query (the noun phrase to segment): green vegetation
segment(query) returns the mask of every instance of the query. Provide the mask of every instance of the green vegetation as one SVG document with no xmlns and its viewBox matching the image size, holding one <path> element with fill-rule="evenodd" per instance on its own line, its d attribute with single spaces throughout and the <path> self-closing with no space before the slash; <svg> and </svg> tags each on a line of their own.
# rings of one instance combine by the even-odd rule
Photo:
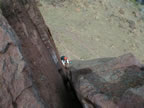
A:
<svg viewBox="0 0 144 108">
<path fill-rule="evenodd" d="M 131 2 L 138 8 L 142 7 L 141 6 L 141 3 L 140 5 L 137 1 L 136 3 L 136 0 L 128 0 Z"/>
<path fill-rule="evenodd" d="M 135 1 L 137 0 L 128 0 L 131 2 L 137 7 L 139 7 L 139 4 Z"/>
<path fill-rule="evenodd" d="M 136 0 L 130 0 L 131 2 L 136 3 Z"/>
</svg>

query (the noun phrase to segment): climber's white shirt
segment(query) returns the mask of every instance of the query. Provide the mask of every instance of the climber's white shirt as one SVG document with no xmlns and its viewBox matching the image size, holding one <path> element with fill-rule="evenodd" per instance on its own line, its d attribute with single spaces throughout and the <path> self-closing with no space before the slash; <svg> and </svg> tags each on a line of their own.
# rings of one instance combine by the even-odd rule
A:
<svg viewBox="0 0 144 108">
<path fill-rule="evenodd" d="M 66 63 L 69 64 L 69 60 L 62 60 L 62 64 L 65 66 Z"/>
</svg>

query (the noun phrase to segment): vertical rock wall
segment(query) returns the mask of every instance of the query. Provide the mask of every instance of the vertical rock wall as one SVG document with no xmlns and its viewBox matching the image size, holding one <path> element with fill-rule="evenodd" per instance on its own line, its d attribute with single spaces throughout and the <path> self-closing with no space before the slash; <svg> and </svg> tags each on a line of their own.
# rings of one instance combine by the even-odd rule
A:
<svg viewBox="0 0 144 108">
<path fill-rule="evenodd" d="M 10 92 L 9 97 L 14 99 L 10 101 L 9 99 L 6 103 L 13 103 L 13 100 L 16 100 L 18 104 L 16 108 L 21 108 L 25 107 L 20 105 L 27 105 L 23 102 L 25 97 L 32 97 L 33 93 L 37 94 L 39 101 L 38 100 L 39 103 L 28 101 L 30 100 L 26 99 L 32 106 L 26 106 L 26 108 L 37 108 L 41 107 L 50 108 L 69 108 L 72 106 L 70 101 L 71 101 L 67 94 L 69 93 L 65 90 L 65 89 L 62 78 L 61 77 L 58 72 L 59 69 L 62 69 L 61 63 L 58 61 L 60 60 L 53 40 L 51 34 L 44 21 L 36 5 L 34 0 L 2 0 L 2 10 L 3 14 L 6 18 L 16 33 L 20 41 L 21 50 L 23 55 L 23 57 L 29 67 L 31 73 L 32 81 L 27 81 L 27 76 L 26 78 L 20 77 L 20 80 L 15 80 L 13 81 L 17 81 L 14 89 Z M 9 73 L 6 77 L 11 78 L 12 75 L 14 78 L 15 76 L 16 75 L 12 73 L 16 71 L 16 70 L 21 72 L 25 75 L 25 74 L 28 75 L 28 73 L 25 69 L 24 73 L 21 69 L 23 69 L 25 65 L 24 61 L 17 63 L 18 67 L 18 70 L 15 66 L 13 71 L 10 69 L 14 67 L 10 67 Z M 9 55 L 13 54 L 16 58 L 16 59 L 20 60 L 22 59 L 20 54 L 18 50 L 16 53 L 17 47 L 14 50 L 14 46 L 10 44 L 12 47 L 10 51 L 7 51 Z M 5 50 L 9 45 L 9 40 L 5 39 L 2 38 L 0 41 L 6 40 L 3 45 L 0 43 L 1 52 L 5 52 Z M 31 86 L 35 87 L 35 92 L 31 92 L 30 96 L 24 93 L 26 92 L 22 93 L 20 92 L 24 90 L 28 92 L 29 92 L 26 88 L 32 89 L 31 88 Z M 1 69 L 3 69 L 3 65 L 7 64 L 3 58 L 5 57 L 1 57 L 1 58 L 3 62 L 0 62 L 1 64 Z M 12 59 L 8 57 L 8 62 L 12 62 L 13 64 L 13 59 Z M 18 92 L 16 96 L 11 96 L 16 92 L 15 88 Z M 1 107 L 4 108 L 12 108 L 12 106 L 8 107 Z M 25 82 L 21 82 L 20 82 L 22 78 Z M 21 98 L 20 96 L 17 100 L 17 95 L 19 96 L 21 94 Z M 8 92 L 12 89 L 9 87 Z M 40 106 L 39 104 L 43 105 L 44 104 L 46 106 Z M 35 98 L 32 100 L 37 101 L 36 99 Z M 20 87 L 17 87 L 19 83 Z M 23 83 L 26 85 L 24 87 Z M 34 106 L 32 105 L 36 105 L 36 107 Z M 35 103 L 37 104 L 32 104 Z"/>
<path fill-rule="evenodd" d="M 0 108 L 24 108 L 22 107 L 31 108 L 44 108 L 44 105 L 39 97 L 35 91 L 37 90 L 32 86 L 32 82 L 30 78 L 30 71 L 25 62 L 22 54 L 20 48 L 20 44 L 15 33 L 9 25 L 5 18 L 0 14 Z"/>
</svg>

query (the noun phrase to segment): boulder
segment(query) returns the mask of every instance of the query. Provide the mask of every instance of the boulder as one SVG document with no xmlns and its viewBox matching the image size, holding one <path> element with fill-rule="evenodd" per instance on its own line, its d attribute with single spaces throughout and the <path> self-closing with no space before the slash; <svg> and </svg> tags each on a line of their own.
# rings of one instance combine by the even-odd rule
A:
<svg viewBox="0 0 144 108">
<path fill-rule="evenodd" d="M 130 53 L 129 53 L 116 58 L 111 58 L 104 62 L 103 63 L 104 59 L 98 60 L 95 61 L 95 65 L 94 66 L 94 61 L 92 61 L 92 66 L 89 61 L 87 65 L 83 60 L 84 63 L 81 62 L 81 66 L 86 68 L 80 68 L 80 67 L 75 65 L 76 66 L 71 69 L 71 76 L 72 74 L 71 82 L 74 87 L 79 98 L 84 108 L 93 108 L 97 107 L 104 108 L 143 108 L 144 100 L 143 102 L 144 96 L 139 94 L 143 94 L 144 76 L 144 72 L 142 68 L 143 65 L 136 59 L 137 58 Z M 135 101 L 135 100 L 139 100 L 140 101 Z"/>
</svg>

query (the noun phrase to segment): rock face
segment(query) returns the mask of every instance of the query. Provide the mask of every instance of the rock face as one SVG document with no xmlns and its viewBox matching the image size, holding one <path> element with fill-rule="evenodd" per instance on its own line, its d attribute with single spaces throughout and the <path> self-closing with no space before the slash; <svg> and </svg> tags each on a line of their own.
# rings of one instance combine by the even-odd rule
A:
<svg viewBox="0 0 144 108">
<path fill-rule="evenodd" d="M 0 108 L 82 108 L 81 104 L 77 100 L 76 102 L 76 97 L 71 98 L 71 94 L 66 90 L 63 81 L 66 77 L 65 71 L 62 66 L 60 60 L 59 56 L 50 32 L 45 23 L 36 5 L 34 0 L 2 0 L 2 11 L 5 18 L 0 14 Z M 101 59 L 94 61 L 90 65 L 90 62 L 79 65 L 74 67 L 71 71 L 70 77 L 71 83 L 74 88 L 79 99 L 83 105 L 84 108 L 144 108 L 144 69 L 138 60 L 131 54 L 127 54 L 116 58 Z M 61 78 L 60 73 L 62 76 Z"/>
<path fill-rule="evenodd" d="M 84 67 L 86 68 L 82 68 L 76 71 L 72 70 L 72 83 L 73 83 L 79 97 L 79 98 L 83 104 L 84 108 L 93 108 L 97 107 L 104 108 L 144 108 L 144 91 L 143 93 L 144 85 L 144 72 L 142 68 L 142 66 L 136 58 L 131 54 L 127 54 L 116 58 L 107 59 L 107 61 L 103 62 L 103 60 L 94 61 L 96 65 L 93 64 L 86 67 L 86 63 Z"/>
<path fill-rule="evenodd" d="M 65 88 L 62 77 L 65 78 L 64 70 L 61 64 L 59 56 L 50 32 L 43 19 L 36 5 L 34 0 L 2 0 L 2 12 L 5 17 L 8 21 L 8 23 L 1 15 L 0 24 L 0 108 L 73 108 L 75 104 L 80 108 L 80 104 L 71 98 L 69 92 Z M 61 77 L 59 73 L 59 69 L 63 76 Z M 7 24 L 10 23 L 11 27 Z M 19 42 L 18 40 L 19 37 Z"/>
<path fill-rule="evenodd" d="M 8 24 L 8 23 L 2 15 L 0 15 L 0 108 L 24 108 L 22 107 L 31 108 L 44 108 L 44 104 L 41 102 L 39 97 L 35 91 L 37 90 L 32 86 L 32 82 L 29 76 L 30 72 L 30 71 L 27 66 L 20 49 L 20 45 L 16 35 L 14 31 L 12 29 Z"/>
</svg>

